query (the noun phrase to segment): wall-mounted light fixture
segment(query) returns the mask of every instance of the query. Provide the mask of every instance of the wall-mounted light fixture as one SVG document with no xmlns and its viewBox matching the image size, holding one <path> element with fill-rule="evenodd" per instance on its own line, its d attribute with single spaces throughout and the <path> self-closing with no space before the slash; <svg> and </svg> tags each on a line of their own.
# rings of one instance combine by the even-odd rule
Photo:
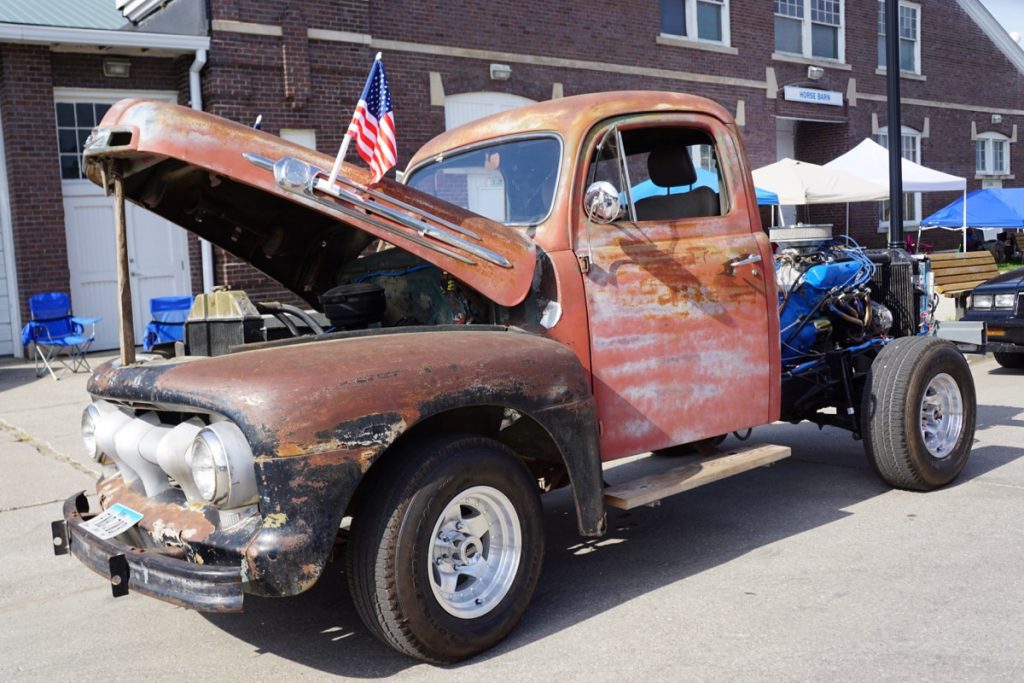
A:
<svg viewBox="0 0 1024 683">
<path fill-rule="evenodd" d="M 105 77 L 112 78 L 126 78 L 130 77 L 131 61 L 120 59 L 108 59 L 103 59 L 103 72 Z"/>
<path fill-rule="evenodd" d="M 511 67 L 506 64 L 492 63 L 489 68 L 490 78 L 493 80 L 497 80 L 504 81 L 509 79 L 511 75 Z"/>
<path fill-rule="evenodd" d="M 808 66 L 807 73 L 807 78 L 811 80 L 820 80 L 824 75 L 825 71 L 823 67 L 810 65 L 812 66 Z"/>
<path fill-rule="evenodd" d="M 998 124 L 1002 122 L 1003 118 L 1001 114 L 992 114 L 991 117 L 991 123 L 994 124 Z"/>
</svg>

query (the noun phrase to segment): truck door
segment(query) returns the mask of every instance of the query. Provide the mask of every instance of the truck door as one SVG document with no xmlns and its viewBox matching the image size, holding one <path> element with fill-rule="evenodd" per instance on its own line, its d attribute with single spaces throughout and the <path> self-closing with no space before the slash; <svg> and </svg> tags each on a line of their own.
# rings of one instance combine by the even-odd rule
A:
<svg viewBox="0 0 1024 683">
<path fill-rule="evenodd" d="M 697 115 L 649 116 L 611 122 L 592 133 L 585 158 L 584 185 L 606 180 L 613 185 L 623 208 L 619 217 L 603 223 L 581 206 L 573 245 L 583 269 L 590 327 L 593 381 L 599 419 L 602 459 L 610 459 L 719 435 L 778 419 L 779 349 L 774 273 L 768 241 L 760 226 L 749 170 L 735 134 L 717 119 Z"/>
</svg>

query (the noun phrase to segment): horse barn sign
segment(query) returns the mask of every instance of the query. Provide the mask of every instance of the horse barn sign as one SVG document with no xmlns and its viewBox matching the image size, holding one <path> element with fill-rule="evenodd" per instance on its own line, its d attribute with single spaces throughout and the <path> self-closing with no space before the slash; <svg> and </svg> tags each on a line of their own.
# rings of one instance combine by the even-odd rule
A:
<svg viewBox="0 0 1024 683">
<path fill-rule="evenodd" d="M 785 86 L 784 91 L 784 100 L 793 101 L 815 104 L 821 104 L 833 106 L 843 106 L 843 97 L 842 93 L 835 91 L 827 91 L 796 86 Z"/>
</svg>

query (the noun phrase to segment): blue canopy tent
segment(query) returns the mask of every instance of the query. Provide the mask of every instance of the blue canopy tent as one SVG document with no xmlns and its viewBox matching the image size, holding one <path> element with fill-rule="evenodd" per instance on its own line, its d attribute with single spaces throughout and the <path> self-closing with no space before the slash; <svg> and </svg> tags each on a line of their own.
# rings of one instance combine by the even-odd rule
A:
<svg viewBox="0 0 1024 683">
<path fill-rule="evenodd" d="M 648 179 L 632 187 L 631 194 L 634 201 L 652 196 L 668 194 L 681 194 L 702 186 L 707 187 L 716 192 L 719 190 L 717 173 L 701 168 L 696 168 L 697 180 L 691 185 L 668 188 L 659 187 Z M 775 205 L 779 203 L 777 194 L 760 188 L 755 188 L 758 205 Z"/>
<path fill-rule="evenodd" d="M 974 228 L 995 228 L 1024 229 L 1024 187 L 1010 189 L 986 189 L 976 190 L 966 195 L 967 206 L 965 219 L 964 203 L 966 198 L 961 197 L 921 221 L 921 226 L 925 228 L 932 227 L 959 228 L 963 225 Z"/>
</svg>

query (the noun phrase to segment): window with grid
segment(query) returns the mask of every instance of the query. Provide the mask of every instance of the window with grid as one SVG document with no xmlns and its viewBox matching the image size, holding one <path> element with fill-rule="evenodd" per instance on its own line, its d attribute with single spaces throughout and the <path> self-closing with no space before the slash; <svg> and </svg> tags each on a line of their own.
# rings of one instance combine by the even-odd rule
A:
<svg viewBox="0 0 1024 683">
<path fill-rule="evenodd" d="M 661 31 L 663 34 L 683 37 L 688 39 L 728 44 L 728 0 L 660 0 Z"/>
<path fill-rule="evenodd" d="M 818 58 L 839 60 L 843 59 L 843 19 L 844 9 L 843 0 L 774 0 L 775 48 L 777 52 L 789 53 Z"/>
<path fill-rule="evenodd" d="M 81 160 L 83 146 L 91 131 L 99 122 L 110 107 L 110 103 L 76 102 L 55 102 L 61 176 L 62 180 L 75 180 L 84 178 Z"/>
<path fill-rule="evenodd" d="M 811 56 L 838 59 L 839 55 L 839 34 L 841 26 L 840 4 L 839 0 L 811 0 Z"/>
<path fill-rule="evenodd" d="M 901 157 L 917 163 L 921 163 L 920 141 L 921 137 L 919 131 L 903 126 L 901 136 Z M 904 193 L 903 198 L 904 224 L 919 224 L 921 219 L 921 193 Z M 880 228 L 887 228 L 890 220 L 890 208 L 889 201 L 880 203 Z M 887 128 L 881 128 L 878 135 L 878 143 L 888 149 L 889 139 Z"/>
<path fill-rule="evenodd" d="M 975 142 L 976 162 L 976 172 L 980 175 L 1006 175 L 1010 174 L 1009 155 L 1009 139 L 1001 134 L 993 132 L 978 135 Z"/>
<path fill-rule="evenodd" d="M 774 0 L 775 22 L 775 51 L 799 54 L 803 53 L 803 41 L 802 37 L 804 12 L 804 0 Z"/>
<path fill-rule="evenodd" d="M 920 74 L 920 7 L 913 4 L 901 2 L 899 6 L 900 64 L 900 70 Z M 885 25 L 885 0 L 879 0 L 878 29 L 878 68 L 886 68 Z"/>
</svg>

